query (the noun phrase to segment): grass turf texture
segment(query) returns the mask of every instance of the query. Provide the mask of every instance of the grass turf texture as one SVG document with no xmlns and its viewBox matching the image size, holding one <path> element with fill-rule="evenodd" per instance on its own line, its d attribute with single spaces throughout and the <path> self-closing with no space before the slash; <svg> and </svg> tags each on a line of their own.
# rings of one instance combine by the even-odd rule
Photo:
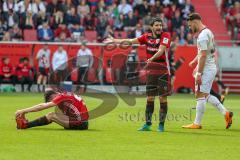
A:
<svg viewBox="0 0 240 160">
<path fill-rule="evenodd" d="M 165 126 L 166 132 L 162 133 L 156 132 L 158 121 L 153 122 L 152 132 L 138 132 L 137 129 L 144 123 L 143 119 L 145 108 L 145 98 L 138 98 L 135 107 L 130 107 L 119 98 L 119 102 L 117 108 L 111 112 L 99 118 L 90 121 L 90 129 L 87 131 L 75 131 L 65 130 L 56 124 L 24 130 L 16 130 L 16 126 L 14 116 L 16 110 L 42 102 L 43 99 L 41 94 L 27 94 L 15 93 L 13 94 L 0 94 L 0 106 L 1 110 L 0 115 L 0 160 L 27 160 L 31 159 L 38 160 L 57 160 L 65 159 L 69 160 L 84 159 L 101 159 L 108 160 L 117 159 L 121 160 L 132 159 L 138 160 L 145 159 L 181 159 L 185 160 L 190 159 L 198 160 L 207 159 L 239 159 L 240 143 L 240 120 L 239 116 L 240 112 L 240 101 L 239 96 L 235 95 L 228 96 L 224 104 L 230 107 L 234 114 L 234 123 L 230 130 L 225 130 L 225 123 L 222 115 L 215 110 L 212 106 L 207 105 L 203 121 L 203 130 L 186 130 L 181 128 L 181 126 L 192 122 L 190 119 L 190 108 L 196 105 L 193 95 L 174 95 L 169 98 L 169 116 Z M 101 100 L 83 96 L 89 108 L 93 108 L 99 104 Z M 31 120 L 48 112 L 54 109 L 49 109 L 48 111 L 26 115 Z M 155 113 L 158 114 L 159 106 L 158 100 L 155 104 Z M 195 110 L 192 110 L 192 121 L 195 116 Z M 106 95 L 101 95 L 108 99 Z"/>
</svg>

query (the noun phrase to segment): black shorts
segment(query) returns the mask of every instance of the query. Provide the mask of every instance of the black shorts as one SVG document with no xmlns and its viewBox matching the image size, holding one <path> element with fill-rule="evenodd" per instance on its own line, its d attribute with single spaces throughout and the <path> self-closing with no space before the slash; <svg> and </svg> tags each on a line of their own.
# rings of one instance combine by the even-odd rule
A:
<svg viewBox="0 0 240 160">
<path fill-rule="evenodd" d="M 167 96 L 171 95 L 172 90 L 171 85 L 170 75 L 168 74 L 149 74 L 148 76 L 147 74 L 146 89 L 147 96 Z"/>
<path fill-rule="evenodd" d="M 69 123 L 69 128 L 65 128 L 65 129 L 74 130 L 87 130 L 88 128 L 88 121 L 84 121 L 82 122 L 83 121 L 78 121 L 70 120 Z"/>
<path fill-rule="evenodd" d="M 39 67 L 39 73 L 44 76 L 47 76 L 48 74 L 48 69 L 41 67 Z"/>
</svg>

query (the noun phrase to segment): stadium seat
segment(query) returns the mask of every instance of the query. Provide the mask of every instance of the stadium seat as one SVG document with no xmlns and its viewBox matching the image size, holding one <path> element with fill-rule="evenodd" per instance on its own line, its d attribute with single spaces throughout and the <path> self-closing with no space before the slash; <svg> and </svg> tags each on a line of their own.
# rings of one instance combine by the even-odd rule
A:
<svg viewBox="0 0 240 160">
<path fill-rule="evenodd" d="M 85 36 L 88 41 L 93 42 L 97 40 L 97 32 L 95 31 L 86 30 L 85 32 Z"/>
<path fill-rule="evenodd" d="M 23 33 L 24 36 L 24 40 L 27 41 L 37 41 L 37 33 L 35 29 L 25 29 Z"/>
</svg>

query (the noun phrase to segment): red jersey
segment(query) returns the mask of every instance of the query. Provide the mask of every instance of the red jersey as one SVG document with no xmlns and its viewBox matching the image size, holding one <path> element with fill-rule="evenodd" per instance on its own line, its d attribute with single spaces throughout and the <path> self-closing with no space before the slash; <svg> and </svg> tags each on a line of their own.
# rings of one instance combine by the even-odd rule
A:
<svg viewBox="0 0 240 160">
<path fill-rule="evenodd" d="M 146 46 L 146 51 L 147 57 L 148 59 L 152 57 L 159 49 L 160 45 L 163 45 L 167 47 L 167 50 L 170 46 L 171 41 L 170 38 L 170 34 L 166 32 L 162 32 L 160 36 L 160 38 L 154 38 L 152 34 L 153 33 L 148 33 L 144 34 L 138 38 L 138 40 L 141 45 L 145 44 Z M 165 54 L 161 55 L 156 61 L 157 62 L 166 62 L 166 59 L 168 62 L 168 54 L 166 50 Z"/>
<path fill-rule="evenodd" d="M 170 38 L 170 34 L 166 32 L 162 32 L 159 38 L 154 38 L 152 34 L 153 33 L 148 33 L 144 34 L 138 38 L 138 40 L 141 45 L 145 44 L 146 45 L 146 49 L 147 59 L 151 58 L 152 56 L 158 52 L 160 45 L 163 45 L 167 48 L 164 54 L 163 54 L 155 60 L 153 61 L 158 63 L 152 63 L 148 65 L 148 74 L 170 74 L 170 69 L 168 57 L 168 52 L 167 52 L 170 46 L 171 41 Z"/>
<path fill-rule="evenodd" d="M 82 98 L 81 97 L 71 93 L 62 93 L 58 95 L 51 101 L 56 104 L 59 108 L 65 115 L 69 116 L 70 120 L 73 119 L 80 121 L 87 121 L 89 117 L 87 108 Z"/>
<path fill-rule="evenodd" d="M 31 73 L 31 69 L 33 69 L 29 66 L 31 65 L 25 65 L 22 64 L 18 65 L 18 76 L 20 76 L 27 77 L 32 76 Z"/>
<path fill-rule="evenodd" d="M 6 64 L 2 63 L 0 66 L 0 75 L 9 74 L 13 74 L 13 68 L 11 64 Z"/>
</svg>

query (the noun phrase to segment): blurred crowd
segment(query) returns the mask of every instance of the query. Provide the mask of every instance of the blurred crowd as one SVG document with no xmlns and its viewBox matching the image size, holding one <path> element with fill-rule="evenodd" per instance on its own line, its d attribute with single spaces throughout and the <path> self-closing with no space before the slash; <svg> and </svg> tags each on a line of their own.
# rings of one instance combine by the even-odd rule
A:
<svg viewBox="0 0 240 160">
<path fill-rule="evenodd" d="M 125 32 L 128 38 L 132 38 L 140 36 L 144 32 L 149 31 L 149 23 L 152 17 L 160 16 L 164 23 L 163 29 L 172 33 L 173 41 L 181 45 L 189 44 L 193 44 L 193 37 L 189 32 L 186 25 L 186 17 L 189 13 L 194 12 L 194 7 L 191 3 L 191 0 L 112 0 L 0 0 L 0 40 L 7 41 L 19 41 L 24 40 L 23 34 L 23 30 L 29 29 L 33 29 L 37 31 L 37 37 L 39 41 L 73 42 L 86 40 L 88 35 L 85 34 L 85 31 L 92 30 L 97 32 L 96 42 L 100 42 L 109 35 L 114 36 L 114 31 L 121 31 Z"/>
<path fill-rule="evenodd" d="M 226 25 L 230 35 L 233 40 L 240 41 L 240 0 L 222 0 L 221 9 L 221 15 L 222 15 L 224 20 L 225 20 Z M 237 43 L 240 44 L 240 42 Z"/>
</svg>

